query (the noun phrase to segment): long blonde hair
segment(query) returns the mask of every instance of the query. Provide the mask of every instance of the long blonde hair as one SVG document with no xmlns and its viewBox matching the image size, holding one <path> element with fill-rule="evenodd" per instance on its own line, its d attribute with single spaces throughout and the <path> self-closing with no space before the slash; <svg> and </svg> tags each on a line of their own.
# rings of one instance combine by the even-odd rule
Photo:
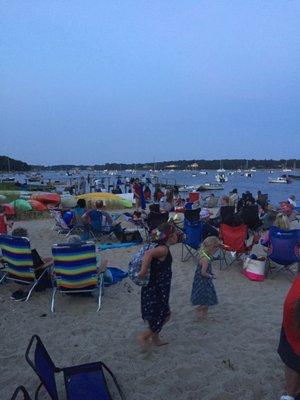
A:
<svg viewBox="0 0 300 400">
<path fill-rule="evenodd" d="M 200 258 L 203 256 L 207 255 L 212 256 L 209 254 L 209 250 L 212 246 L 221 244 L 220 243 L 220 241 L 217 237 L 213 236 L 208 236 L 202 243 L 200 249 Z"/>
<path fill-rule="evenodd" d="M 278 213 L 274 222 L 274 225 L 283 230 L 289 230 L 290 228 L 290 223 L 288 217 L 282 213 Z"/>
</svg>

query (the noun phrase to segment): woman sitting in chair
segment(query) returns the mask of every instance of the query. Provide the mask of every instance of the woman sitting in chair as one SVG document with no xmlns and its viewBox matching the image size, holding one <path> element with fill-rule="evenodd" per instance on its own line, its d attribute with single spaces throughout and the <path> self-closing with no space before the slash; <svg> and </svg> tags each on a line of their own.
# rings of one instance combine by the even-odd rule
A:
<svg viewBox="0 0 300 400">
<path fill-rule="evenodd" d="M 278 213 L 274 222 L 272 226 L 278 227 L 279 229 L 284 230 L 290 230 L 290 223 L 288 217 L 282 213 Z M 269 241 L 269 232 L 267 232 L 261 240 L 261 242 L 260 242 L 262 246 L 268 247 L 270 242 Z"/>
<path fill-rule="evenodd" d="M 96 232 L 103 232 L 107 231 L 108 233 L 111 229 L 113 222 L 112 218 L 111 218 L 110 214 L 103 210 L 104 206 L 104 204 L 102 200 L 98 200 L 95 204 L 95 208 L 93 208 L 88 211 L 84 214 L 83 214 L 82 218 L 88 220 L 90 225 L 91 229 Z"/>
</svg>

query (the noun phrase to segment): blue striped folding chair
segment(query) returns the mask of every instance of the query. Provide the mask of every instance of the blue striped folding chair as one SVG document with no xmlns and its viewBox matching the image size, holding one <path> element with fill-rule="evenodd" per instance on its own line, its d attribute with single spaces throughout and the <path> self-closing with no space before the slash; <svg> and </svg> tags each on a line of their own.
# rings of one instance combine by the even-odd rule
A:
<svg viewBox="0 0 300 400">
<path fill-rule="evenodd" d="M 56 292 L 65 293 L 90 293 L 97 289 L 99 290 L 98 299 L 98 306 L 97 311 L 99 311 L 101 307 L 101 298 L 103 283 L 103 273 L 98 272 L 97 265 L 95 245 L 93 242 L 83 242 L 78 244 L 56 244 L 52 246 L 52 251 L 54 263 L 52 276 L 53 278 L 53 289 L 51 307 L 51 311 L 54 312 L 54 305 Z"/>
<path fill-rule="evenodd" d="M 41 273 L 38 279 L 36 276 L 29 239 L 25 237 L 18 237 L 6 235 L 0 235 L 0 248 L 2 252 L 2 262 L 4 265 L 3 271 L 4 273 L 0 281 L 0 283 L 6 279 L 19 283 L 31 285 L 31 287 L 25 300 L 27 301 L 35 287 L 43 277 L 43 275 L 47 272 L 47 268 L 43 268 Z"/>
</svg>

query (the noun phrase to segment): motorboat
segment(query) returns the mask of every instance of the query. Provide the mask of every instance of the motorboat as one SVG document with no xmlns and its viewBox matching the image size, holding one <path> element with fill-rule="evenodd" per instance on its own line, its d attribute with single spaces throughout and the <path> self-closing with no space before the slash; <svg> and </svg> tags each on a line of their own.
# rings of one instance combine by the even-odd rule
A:
<svg viewBox="0 0 300 400">
<path fill-rule="evenodd" d="M 215 180 L 219 183 L 223 183 L 228 182 L 228 177 L 223 173 L 219 173 L 215 175 Z"/>
<path fill-rule="evenodd" d="M 179 192 L 191 192 L 197 190 L 198 186 L 192 185 L 182 185 L 184 186 L 180 186 L 178 189 Z"/>
<path fill-rule="evenodd" d="M 224 188 L 224 186 L 219 183 L 205 183 L 201 185 L 195 190 L 199 191 L 214 190 L 223 190 Z"/>
<path fill-rule="evenodd" d="M 269 183 L 286 184 L 290 183 L 293 181 L 288 177 L 278 177 L 274 179 L 270 178 L 269 179 Z"/>
<path fill-rule="evenodd" d="M 199 173 L 202 175 L 207 175 L 208 174 L 207 171 L 200 171 Z"/>
</svg>

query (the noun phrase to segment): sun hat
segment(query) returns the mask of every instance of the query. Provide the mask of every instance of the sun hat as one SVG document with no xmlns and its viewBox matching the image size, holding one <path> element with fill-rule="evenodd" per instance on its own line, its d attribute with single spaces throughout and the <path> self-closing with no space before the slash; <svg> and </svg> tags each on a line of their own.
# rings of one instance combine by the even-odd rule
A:
<svg viewBox="0 0 300 400">
<path fill-rule="evenodd" d="M 202 218 L 206 218 L 211 216 L 213 214 L 207 209 L 202 209 L 200 212 L 200 217 Z"/>
</svg>

